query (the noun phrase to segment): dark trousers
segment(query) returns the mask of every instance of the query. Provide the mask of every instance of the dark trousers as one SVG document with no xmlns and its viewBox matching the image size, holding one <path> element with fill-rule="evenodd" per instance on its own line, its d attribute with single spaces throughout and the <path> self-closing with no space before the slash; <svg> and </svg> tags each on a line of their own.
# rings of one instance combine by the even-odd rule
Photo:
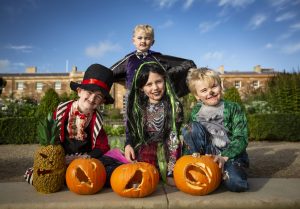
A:
<svg viewBox="0 0 300 209">
<path fill-rule="evenodd" d="M 106 187 L 110 187 L 110 179 L 113 172 L 119 165 L 123 164 L 124 163 L 120 162 L 117 160 L 108 156 L 103 156 L 98 159 L 103 163 L 103 164 L 105 168 L 106 172 L 106 180 L 105 185 Z"/>
<path fill-rule="evenodd" d="M 210 139 L 210 135 L 203 125 L 198 122 L 192 122 L 183 128 L 182 133 L 184 141 L 186 145 L 186 153 L 189 154 L 195 153 L 216 155 L 220 154 L 222 150 L 218 148 L 213 145 Z M 224 168 L 223 179 L 223 183 L 228 190 L 235 192 L 241 192 L 245 191 L 249 188 L 247 180 L 247 174 L 245 168 L 249 167 L 249 162 L 248 155 L 245 150 L 244 152 L 237 156 L 233 159 L 230 159 L 225 163 Z"/>
</svg>

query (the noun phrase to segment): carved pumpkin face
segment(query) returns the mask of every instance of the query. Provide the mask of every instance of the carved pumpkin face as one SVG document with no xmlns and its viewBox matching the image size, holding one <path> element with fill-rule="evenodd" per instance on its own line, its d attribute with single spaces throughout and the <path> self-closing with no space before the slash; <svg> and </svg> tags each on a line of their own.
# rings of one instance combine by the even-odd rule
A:
<svg viewBox="0 0 300 209">
<path fill-rule="evenodd" d="M 115 169 L 110 179 L 112 190 L 121 196 L 126 197 L 144 197 L 154 192 L 159 181 L 159 174 L 157 169 L 151 164 L 143 162 L 136 162 L 132 163 L 126 164 L 121 165 Z"/>
<path fill-rule="evenodd" d="M 193 154 L 195 155 L 186 155 L 181 157 L 176 163 L 174 169 L 174 180 L 176 185 L 178 189 L 186 193 L 193 195 L 205 195 L 215 190 L 219 185 L 221 181 L 221 171 L 217 164 L 213 160 L 213 156 L 208 156 L 202 155 L 202 156 Z"/>
<path fill-rule="evenodd" d="M 63 186 L 66 167 L 65 164 L 65 157 L 64 150 L 61 145 L 49 145 L 47 146 L 40 146 L 36 151 L 34 157 L 34 166 L 33 181 L 33 185 L 38 192 L 45 193 L 52 193 L 58 191 Z"/>
<path fill-rule="evenodd" d="M 66 182 L 69 189 L 71 191 L 78 194 L 93 194 L 101 190 L 105 183 L 106 178 L 106 174 L 104 165 L 97 159 L 91 158 L 80 158 L 73 160 L 68 167 L 66 173 Z"/>
</svg>

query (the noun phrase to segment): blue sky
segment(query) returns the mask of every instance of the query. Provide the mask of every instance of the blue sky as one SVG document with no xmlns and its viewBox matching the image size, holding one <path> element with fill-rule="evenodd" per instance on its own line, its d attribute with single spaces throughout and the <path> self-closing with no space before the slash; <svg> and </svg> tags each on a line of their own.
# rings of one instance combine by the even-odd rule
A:
<svg viewBox="0 0 300 209">
<path fill-rule="evenodd" d="M 252 71 L 255 64 L 267 68 L 273 68 L 278 71 L 298 71 L 300 67 L 300 0 L 0 0 L 0 73 L 16 73 L 25 72 L 26 67 L 36 66 L 39 72 L 63 72 L 70 71 L 73 66 L 77 66 L 79 71 L 84 71 L 91 63 L 99 63 L 109 67 L 134 49 L 131 39 L 134 26 L 138 24 L 151 24 L 155 30 L 155 43 L 152 50 L 161 52 L 165 54 L 187 58 L 194 60 L 198 67 L 209 67 L 215 69 L 224 64 L 225 71 Z"/>
</svg>

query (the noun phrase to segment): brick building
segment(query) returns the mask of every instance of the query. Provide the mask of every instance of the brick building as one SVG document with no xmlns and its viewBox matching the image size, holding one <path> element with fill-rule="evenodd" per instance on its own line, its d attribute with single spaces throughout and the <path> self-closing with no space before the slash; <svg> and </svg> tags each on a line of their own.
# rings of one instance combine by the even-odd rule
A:
<svg viewBox="0 0 300 209">
<path fill-rule="evenodd" d="M 49 88 L 53 88 L 60 95 L 64 93 L 70 94 L 71 90 L 69 86 L 70 81 L 81 82 L 83 77 L 84 72 L 77 71 L 77 67 L 73 67 L 71 72 L 67 73 L 38 73 L 36 67 L 30 67 L 26 69 L 26 73 L 2 73 L 0 76 L 7 82 L 5 87 L 3 89 L 1 97 L 7 97 L 19 99 L 26 97 L 35 98 L 38 102 L 43 96 L 45 91 Z M 275 75 L 275 71 L 273 69 L 263 68 L 259 65 L 255 66 L 253 71 L 245 72 L 230 72 L 224 71 L 224 66 L 222 66 L 218 69 L 224 89 L 234 86 L 238 89 L 242 97 L 246 95 L 254 89 L 259 88 L 264 89 L 268 80 Z M 116 83 L 113 85 L 110 93 L 115 99 L 114 107 L 123 111 L 123 100 L 125 92 L 125 82 L 121 83 Z"/>
</svg>

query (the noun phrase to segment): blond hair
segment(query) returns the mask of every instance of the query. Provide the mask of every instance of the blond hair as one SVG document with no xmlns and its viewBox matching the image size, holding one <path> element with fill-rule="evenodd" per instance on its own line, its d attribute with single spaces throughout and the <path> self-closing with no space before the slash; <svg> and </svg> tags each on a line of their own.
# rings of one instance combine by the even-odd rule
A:
<svg viewBox="0 0 300 209">
<path fill-rule="evenodd" d="M 192 94 L 195 95 L 197 94 L 197 91 L 195 86 L 197 81 L 202 81 L 206 82 L 211 85 L 215 83 L 216 83 L 221 86 L 221 79 L 218 73 L 208 68 L 191 68 L 188 73 L 186 81 L 189 89 Z"/>
<path fill-rule="evenodd" d="M 141 24 L 140 25 L 136 25 L 133 31 L 133 37 L 135 36 L 136 32 L 141 30 L 145 31 L 145 33 L 150 35 L 153 40 L 154 38 L 154 30 L 152 26 L 145 24 L 146 25 Z"/>
</svg>

